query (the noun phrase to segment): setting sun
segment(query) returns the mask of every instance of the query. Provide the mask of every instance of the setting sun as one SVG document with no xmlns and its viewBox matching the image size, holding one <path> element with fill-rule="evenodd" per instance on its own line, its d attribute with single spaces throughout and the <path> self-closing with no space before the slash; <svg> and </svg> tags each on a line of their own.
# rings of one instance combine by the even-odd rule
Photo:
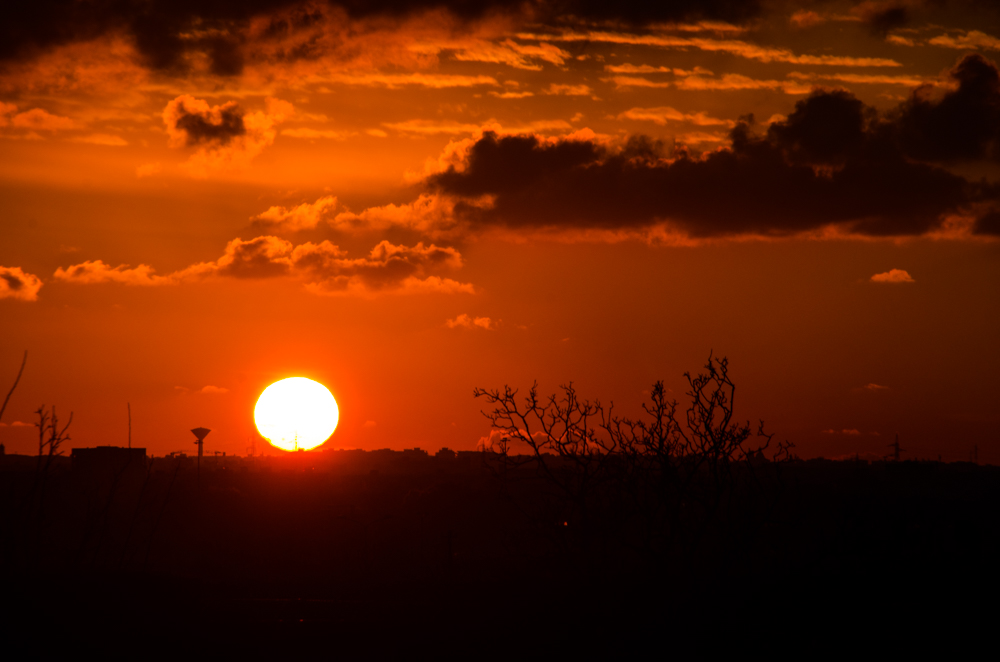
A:
<svg viewBox="0 0 1000 662">
<path fill-rule="evenodd" d="M 339 408 L 331 392 L 323 385 L 308 378 L 292 377 L 275 382 L 266 388 L 260 396 L 255 407 L 254 416 L 257 429 L 273 446 L 286 450 L 309 450 L 322 444 L 332 435 L 339 421 Z"/>
</svg>

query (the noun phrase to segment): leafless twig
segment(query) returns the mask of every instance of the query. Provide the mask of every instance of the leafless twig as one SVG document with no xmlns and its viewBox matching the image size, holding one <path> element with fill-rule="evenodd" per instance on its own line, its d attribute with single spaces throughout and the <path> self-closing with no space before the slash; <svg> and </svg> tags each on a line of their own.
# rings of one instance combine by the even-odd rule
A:
<svg viewBox="0 0 1000 662">
<path fill-rule="evenodd" d="M 20 368 L 16 378 L 3 403 L 2 407 L 0 407 L 0 420 L 2 420 L 3 414 L 10 399 L 19 382 L 26 364 L 27 354 L 27 350 L 25 350 Z"/>
</svg>

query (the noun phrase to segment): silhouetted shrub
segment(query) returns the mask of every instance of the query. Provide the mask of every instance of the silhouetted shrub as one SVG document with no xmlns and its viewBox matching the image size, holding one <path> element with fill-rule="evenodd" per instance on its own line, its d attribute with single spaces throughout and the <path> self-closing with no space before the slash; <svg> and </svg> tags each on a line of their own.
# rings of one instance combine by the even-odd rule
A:
<svg viewBox="0 0 1000 662">
<path fill-rule="evenodd" d="M 760 527 L 780 489 L 777 462 L 787 459 L 791 443 L 779 443 L 769 459 L 765 455 L 773 440 L 760 421 L 755 434 L 750 424 L 733 420 L 734 384 L 728 374 L 728 360 L 709 357 L 704 372 L 694 376 L 686 372 L 689 404 L 683 412 L 668 398 L 662 380 L 655 383 L 640 419 L 616 416 L 613 403 L 606 407 L 599 401 L 582 400 L 571 383 L 562 387 L 562 394 L 540 399 L 536 382 L 522 399 L 509 385 L 500 390 L 475 389 L 474 396 L 485 399 L 494 409 L 482 412 L 495 428 L 485 447 L 495 474 L 502 479 L 511 495 L 523 500 L 523 509 L 559 532 L 560 541 L 587 554 L 632 551 L 644 555 L 725 553 Z"/>
</svg>

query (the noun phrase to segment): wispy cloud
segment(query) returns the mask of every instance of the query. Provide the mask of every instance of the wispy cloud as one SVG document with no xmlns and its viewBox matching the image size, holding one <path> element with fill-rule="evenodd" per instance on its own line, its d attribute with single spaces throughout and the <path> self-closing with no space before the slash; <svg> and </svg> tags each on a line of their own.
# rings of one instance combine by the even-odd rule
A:
<svg viewBox="0 0 1000 662">
<path fill-rule="evenodd" d="M 0 126 L 8 125 L 17 128 L 32 130 L 39 130 L 52 132 L 77 128 L 77 122 L 69 118 L 53 114 L 41 108 L 37 108 L 14 114 L 5 115 L 2 111 L 11 109 L 16 110 L 16 106 L 9 104 L 4 104 L 3 108 L 0 108 Z"/>
<path fill-rule="evenodd" d="M 625 119 L 640 121 L 651 121 L 660 125 L 665 125 L 668 121 L 679 122 L 686 122 L 701 126 L 734 126 L 736 122 L 711 117 L 702 112 L 694 113 L 683 113 L 671 107 L 640 108 L 636 107 L 623 112 L 616 117 L 620 120 Z"/>
<path fill-rule="evenodd" d="M 443 134 L 447 135 L 476 134 L 485 131 L 493 131 L 499 134 L 507 134 L 572 129 L 572 125 L 564 120 L 538 120 L 512 126 L 505 126 L 492 119 L 480 124 L 443 120 L 412 119 L 400 122 L 394 122 L 384 123 L 383 126 L 398 132 L 420 135 L 436 135 Z"/>
<path fill-rule="evenodd" d="M 769 89 L 780 90 L 788 94 L 797 95 L 808 94 L 813 87 L 796 80 L 766 80 L 753 78 L 739 74 L 726 74 L 717 78 L 711 78 L 695 75 L 685 77 L 675 81 L 675 88 L 682 90 L 706 90 L 723 91 Z"/>
<path fill-rule="evenodd" d="M 79 136 L 70 139 L 74 142 L 89 144 L 108 146 L 127 146 L 128 142 L 120 136 L 109 134 L 89 134 L 91 135 Z"/>
<path fill-rule="evenodd" d="M 618 89 L 637 88 L 663 88 L 674 87 L 681 90 L 694 91 L 702 91 L 706 90 L 717 91 L 754 90 L 763 89 L 780 90 L 788 94 L 799 95 L 809 93 L 813 88 L 799 80 L 773 80 L 757 79 L 739 74 L 726 74 L 720 77 L 711 78 L 700 75 L 689 74 L 671 81 L 656 81 L 638 76 L 614 76 L 603 80 L 614 83 Z"/>
<path fill-rule="evenodd" d="M 492 91 L 488 93 L 496 98 L 505 99 L 520 99 L 534 96 L 534 93 L 525 91 L 521 92 L 514 91 L 498 92 Z"/>
<path fill-rule="evenodd" d="M 168 276 L 160 276 L 155 274 L 155 269 L 149 265 L 141 264 L 134 268 L 124 265 L 113 267 L 98 259 L 56 269 L 53 277 L 58 280 L 80 284 L 115 283 L 137 286 L 152 286 L 172 284 L 174 280 Z"/>
<path fill-rule="evenodd" d="M 671 86 L 670 81 L 653 81 L 642 77 L 634 76 L 614 76 L 604 80 L 614 83 L 617 88 L 628 88 L 632 87 L 653 88 L 667 88 Z"/>
<path fill-rule="evenodd" d="M 917 87 L 933 80 L 921 76 L 905 75 L 895 76 L 891 75 L 838 73 L 829 74 L 792 72 L 787 77 L 803 81 L 820 80 L 833 80 L 856 84 L 872 84 L 895 85 L 910 87 Z"/>
<path fill-rule="evenodd" d="M 977 30 L 972 30 L 964 33 L 950 34 L 946 34 L 930 39 L 927 43 L 932 45 L 949 48 L 965 50 L 971 49 L 1000 50 L 1000 39 Z"/>
<path fill-rule="evenodd" d="M 521 44 L 509 38 L 499 42 L 480 39 L 469 42 L 440 42 L 432 45 L 433 50 L 454 50 L 453 58 L 460 61 L 470 61 L 503 64 L 519 69 L 537 71 L 543 69 L 538 60 L 561 67 L 572 54 L 556 46 L 544 42 L 537 44 Z M 424 46 L 418 48 L 428 48 Z"/>
<path fill-rule="evenodd" d="M 524 39 L 542 39 L 552 41 L 609 43 L 617 44 L 641 45 L 669 49 L 696 49 L 708 52 L 722 52 L 763 62 L 781 62 L 793 64 L 808 65 L 859 67 L 895 67 L 902 66 L 899 62 L 890 59 L 826 55 L 802 55 L 783 48 L 761 46 L 740 40 L 725 39 L 721 40 L 696 37 L 687 37 L 665 34 L 636 34 L 606 31 L 568 32 L 552 35 L 531 34 L 527 33 L 518 36 Z"/>
<path fill-rule="evenodd" d="M 577 85 L 569 84 L 558 84 L 552 83 L 545 91 L 546 94 L 553 95 L 578 96 L 588 96 L 593 93 L 589 86 L 582 84 Z"/>
<path fill-rule="evenodd" d="M 482 75 L 475 76 L 419 73 L 393 74 L 375 72 L 351 74 L 347 73 L 329 75 L 330 81 L 348 85 L 354 85 L 395 89 L 407 87 L 421 87 L 435 89 L 441 89 L 458 87 L 491 86 L 499 85 L 494 77 Z"/>
<path fill-rule="evenodd" d="M 281 130 L 280 134 L 291 138 L 344 140 L 356 134 L 351 131 L 320 130 L 309 128 L 292 128 Z"/>
</svg>

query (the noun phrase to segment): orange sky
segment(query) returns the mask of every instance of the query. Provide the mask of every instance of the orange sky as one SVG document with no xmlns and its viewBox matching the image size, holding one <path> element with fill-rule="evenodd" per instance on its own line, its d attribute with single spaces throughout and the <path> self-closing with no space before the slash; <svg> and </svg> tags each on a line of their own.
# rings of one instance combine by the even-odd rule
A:
<svg viewBox="0 0 1000 662">
<path fill-rule="evenodd" d="M 545 393 L 572 379 L 582 393 L 634 413 L 652 382 L 660 377 L 683 400 L 683 372 L 698 370 L 711 351 L 731 360 L 740 417 L 761 418 L 804 457 L 886 452 L 895 431 L 911 456 L 967 459 L 975 444 L 981 460 L 1000 461 L 1000 416 L 997 412 L 1000 322 L 1000 13 L 988 2 L 675 2 L 650 10 L 643 3 L 499 2 L 474 11 L 460 3 L 208 2 L 189 10 L 180 3 L 77 3 L 50 0 L 34 3 L 5 27 L 0 70 L 0 388 L 7 389 L 27 348 L 28 367 L 0 426 L 7 452 L 32 452 L 32 411 L 43 403 L 74 414 L 71 445 L 124 444 L 131 402 L 134 442 L 157 454 L 194 448 L 190 427 L 210 427 L 206 450 L 246 453 L 256 396 L 275 379 L 300 374 L 326 383 L 341 404 L 341 425 L 326 447 L 473 449 L 488 430 L 472 388 L 539 383 Z"/>
</svg>

